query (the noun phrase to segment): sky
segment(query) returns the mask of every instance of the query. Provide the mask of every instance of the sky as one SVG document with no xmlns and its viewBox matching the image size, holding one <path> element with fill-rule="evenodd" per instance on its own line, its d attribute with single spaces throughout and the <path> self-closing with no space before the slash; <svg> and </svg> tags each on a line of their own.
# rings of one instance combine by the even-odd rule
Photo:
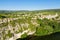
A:
<svg viewBox="0 0 60 40">
<path fill-rule="evenodd" d="M 38 10 L 51 9 L 60 9 L 60 0 L 0 0 L 0 10 Z"/>
</svg>

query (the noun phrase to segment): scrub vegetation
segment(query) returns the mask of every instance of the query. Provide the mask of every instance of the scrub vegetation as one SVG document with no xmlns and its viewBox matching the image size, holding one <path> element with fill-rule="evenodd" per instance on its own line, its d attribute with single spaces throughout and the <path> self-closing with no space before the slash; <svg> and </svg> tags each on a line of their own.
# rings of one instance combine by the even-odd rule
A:
<svg viewBox="0 0 60 40">
<path fill-rule="evenodd" d="M 13 39 L 17 40 L 21 40 L 19 39 L 23 40 L 60 40 L 59 37 L 60 39 L 60 36 L 57 36 L 60 35 L 59 32 L 60 34 L 60 9 L 51 9 L 49 10 L 42 10 L 28 11 L 5 11 L 7 10 L 3 11 L 4 10 L 0 11 L 0 32 L 1 36 L 0 34 L 0 40 L 12 40 L 10 39 L 14 40 Z M 58 32 L 58 35 L 57 34 Z M 12 38 L 12 37 L 13 37 L 14 38 Z"/>
</svg>

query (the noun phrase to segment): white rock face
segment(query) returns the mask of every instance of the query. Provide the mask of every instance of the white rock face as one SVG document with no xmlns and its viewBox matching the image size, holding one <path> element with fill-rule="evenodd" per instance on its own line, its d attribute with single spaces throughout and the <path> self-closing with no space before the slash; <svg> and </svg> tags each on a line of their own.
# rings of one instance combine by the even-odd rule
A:
<svg viewBox="0 0 60 40">
<path fill-rule="evenodd" d="M 20 36 L 23 35 L 23 34 L 28 32 L 29 30 L 30 29 L 26 30 L 21 33 L 21 32 L 17 34 L 14 34 L 14 36 L 8 39 L 11 40 L 15 40 L 22 37 Z"/>
<path fill-rule="evenodd" d="M 54 18 L 58 16 L 57 12 L 55 15 L 42 15 L 40 16 L 42 17 L 38 16 L 39 19 L 44 19 L 45 18 L 49 19 Z"/>
</svg>

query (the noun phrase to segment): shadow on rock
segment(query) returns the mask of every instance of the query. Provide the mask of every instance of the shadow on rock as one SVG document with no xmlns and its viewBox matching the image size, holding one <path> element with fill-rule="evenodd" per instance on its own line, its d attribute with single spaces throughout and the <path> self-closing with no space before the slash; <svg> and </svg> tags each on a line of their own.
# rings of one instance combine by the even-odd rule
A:
<svg viewBox="0 0 60 40">
<path fill-rule="evenodd" d="M 38 36 L 30 35 L 25 38 L 19 38 L 16 40 L 60 40 L 60 32 L 58 32 L 48 35 L 42 36 Z"/>
</svg>

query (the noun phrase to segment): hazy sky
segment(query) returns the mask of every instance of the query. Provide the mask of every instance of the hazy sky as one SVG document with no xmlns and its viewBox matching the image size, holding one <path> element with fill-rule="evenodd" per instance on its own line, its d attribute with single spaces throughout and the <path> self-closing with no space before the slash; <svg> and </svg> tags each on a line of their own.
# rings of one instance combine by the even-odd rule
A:
<svg viewBox="0 0 60 40">
<path fill-rule="evenodd" d="M 48 9 L 55 9 L 60 8 L 60 0 L 0 0 L 0 10 L 35 10 Z"/>
</svg>

